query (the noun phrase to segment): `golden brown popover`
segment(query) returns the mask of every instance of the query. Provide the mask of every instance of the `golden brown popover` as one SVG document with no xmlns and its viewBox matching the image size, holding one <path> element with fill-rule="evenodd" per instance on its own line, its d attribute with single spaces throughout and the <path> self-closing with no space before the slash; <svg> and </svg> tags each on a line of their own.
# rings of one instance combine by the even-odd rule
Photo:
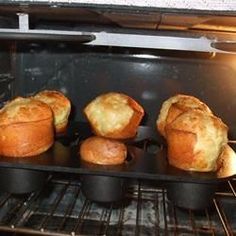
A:
<svg viewBox="0 0 236 236">
<path fill-rule="evenodd" d="M 95 164 L 104 165 L 116 165 L 124 163 L 125 160 L 127 155 L 127 150 L 126 146 L 122 142 L 115 140 L 97 136 L 93 136 L 83 141 L 83 142 L 80 147 L 80 153 L 81 159 L 87 162 Z"/>
<path fill-rule="evenodd" d="M 197 109 L 193 109 L 179 115 L 174 121 L 167 125 L 165 130 L 166 134 L 166 138 L 168 146 L 168 159 L 170 164 L 181 169 L 192 171 L 215 171 L 217 168 L 217 161 L 223 149 L 227 144 L 228 140 L 227 136 L 228 128 L 222 121 L 221 119 L 213 115 Z"/>
<path fill-rule="evenodd" d="M 105 137 L 109 138 L 120 139 L 125 139 L 134 137 L 136 135 L 138 127 L 144 115 L 144 110 L 135 100 L 128 96 L 124 94 L 120 93 L 111 92 L 109 93 L 103 94 L 97 97 L 93 100 L 85 107 L 84 112 L 88 120 L 91 125 L 93 130 L 96 135 Z"/>
<path fill-rule="evenodd" d="M 36 94 L 34 98 L 46 103 L 50 106 L 53 112 L 54 120 L 54 124 L 55 130 L 57 134 L 62 133 L 64 133 L 66 130 L 71 109 L 71 103 L 69 99 L 61 92 L 52 90 L 45 90 Z"/>
<path fill-rule="evenodd" d="M 178 115 L 191 109 L 198 109 L 210 114 L 212 114 L 211 110 L 210 109 L 206 104 L 202 102 L 197 98 L 193 96 L 186 95 L 180 94 L 178 94 L 172 97 L 171 97 L 165 101 L 162 105 L 158 118 L 156 122 L 157 128 L 161 135 L 165 137 L 165 129 L 166 125 L 172 122 Z"/>
<path fill-rule="evenodd" d="M 41 153 L 45 151 L 50 148 L 54 141 L 53 120 L 53 116 L 52 111 L 48 105 L 42 102 L 32 98 L 27 98 L 19 97 L 7 103 L 0 111 L 0 154 L 5 156 L 18 157 L 23 157 L 36 155 Z"/>
</svg>

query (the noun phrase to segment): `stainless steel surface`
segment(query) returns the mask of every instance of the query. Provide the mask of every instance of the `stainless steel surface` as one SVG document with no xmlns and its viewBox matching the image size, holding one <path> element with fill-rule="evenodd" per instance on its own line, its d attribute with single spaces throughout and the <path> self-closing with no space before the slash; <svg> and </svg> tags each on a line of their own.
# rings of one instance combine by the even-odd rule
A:
<svg viewBox="0 0 236 236">
<path fill-rule="evenodd" d="M 104 45 L 126 47 L 145 48 L 162 49 L 179 50 L 188 51 L 211 52 L 220 52 L 220 50 L 211 47 L 211 44 L 213 41 L 204 37 L 196 38 L 173 37 L 163 36 L 149 35 L 127 34 L 108 33 L 104 32 L 97 33 L 93 33 L 96 37 L 96 39 L 88 44 L 91 45 L 100 45 L 98 46 Z"/>
<path fill-rule="evenodd" d="M 119 6 L 119 5 L 128 7 L 128 6 L 151 7 L 165 8 L 180 9 L 192 9 L 209 10 L 230 11 L 235 10 L 236 6 L 236 4 L 234 0 L 213 0 L 215 1 L 207 0 L 184 1 L 180 0 L 170 0 L 172 1 L 166 0 L 159 1 L 153 0 L 146 1 L 144 0 L 112 0 L 114 1 L 108 0 L 33 0 L 29 1 L 23 0 L 7 0 L 7 2 L 23 2 L 26 4 L 27 2 L 42 3 L 49 3 L 54 4 L 59 3 L 70 4 L 74 3 L 75 4 L 80 4 L 107 5 L 115 5 Z"/>
</svg>

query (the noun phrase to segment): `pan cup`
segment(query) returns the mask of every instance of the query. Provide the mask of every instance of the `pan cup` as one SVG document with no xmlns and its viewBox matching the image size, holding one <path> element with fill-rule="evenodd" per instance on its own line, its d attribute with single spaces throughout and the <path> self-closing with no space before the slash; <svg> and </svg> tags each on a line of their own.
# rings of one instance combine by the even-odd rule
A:
<svg viewBox="0 0 236 236">
<path fill-rule="evenodd" d="M 82 192 L 86 198 L 92 201 L 103 203 L 117 202 L 120 201 L 124 198 L 127 188 L 127 180 L 124 178 L 107 176 L 95 175 L 84 175 L 82 176 L 81 177 L 81 188 Z"/>
<path fill-rule="evenodd" d="M 167 190 L 167 198 L 176 206 L 182 208 L 194 210 L 202 210 L 211 206 L 213 202 L 214 195 L 216 191 L 217 187 L 216 183 L 197 183 L 175 182 L 168 182 L 166 186 Z"/>
<path fill-rule="evenodd" d="M 43 171 L 25 169 L 15 168 L 2 167 L 1 169 L 0 167 L 0 189 L 2 192 L 6 192 L 14 194 L 25 194 L 33 192 L 38 190 L 42 188 L 46 181 L 48 177 L 48 173 Z"/>
</svg>

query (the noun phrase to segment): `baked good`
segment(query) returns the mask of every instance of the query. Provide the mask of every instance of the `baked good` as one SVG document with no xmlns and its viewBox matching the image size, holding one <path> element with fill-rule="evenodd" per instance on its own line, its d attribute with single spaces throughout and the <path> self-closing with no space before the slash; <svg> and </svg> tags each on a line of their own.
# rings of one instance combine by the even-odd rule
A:
<svg viewBox="0 0 236 236">
<path fill-rule="evenodd" d="M 93 100 L 85 107 L 84 112 L 95 134 L 101 136 L 109 138 L 122 139 L 131 138 L 135 136 L 137 132 L 137 129 L 144 115 L 144 110 L 135 100 L 128 96 L 124 94 L 120 93 L 111 92 L 109 93 L 103 94 L 97 97 Z"/>
<path fill-rule="evenodd" d="M 172 97 L 171 97 L 165 101 L 162 105 L 158 118 L 156 122 L 157 128 L 161 135 L 165 136 L 165 129 L 166 125 L 172 122 L 178 115 L 191 109 L 198 109 L 210 114 L 212 114 L 212 113 L 209 107 L 198 99 L 198 98 L 192 96 L 180 94 L 178 94 Z"/>
<path fill-rule="evenodd" d="M 51 110 L 49 106 L 42 102 L 32 98 L 25 98 L 19 97 L 7 103 L 0 111 L 0 155 L 16 157 L 23 157 L 36 155 L 41 153 L 45 151 L 50 148 L 54 141 L 53 120 L 53 115 Z"/>
<path fill-rule="evenodd" d="M 104 165 L 116 165 L 121 164 L 125 161 L 127 154 L 127 150 L 126 146 L 122 142 L 115 140 L 97 136 L 93 136 L 83 141 L 80 147 L 80 153 L 81 159 L 87 162 L 95 164 Z"/>
<path fill-rule="evenodd" d="M 217 176 L 223 178 L 223 177 L 227 177 L 232 176 L 236 174 L 236 154 L 232 148 L 228 145 L 225 145 L 221 154 L 217 162 L 218 166 Z"/>
<path fill-rule="evenodd" d="M 168 159 L 170 164 L 181 169 L 192 171 L 215 171 L 217 168 L 217 160 L 228 141 L 227 136 L 228 127 L 218 117 L 197 109 L 193 109 L 179 115 L 174 121 L 167 125 L 165 130 L 166 134 L 166 138 L 168 146 Z"/>
<path fill-rule="evenodd" d="M 54 120 L 54 124 L 55 130 L 57 134 L 65 132 L 66 130 L 71 109 L 71 104 L 69 99 L 62 93 L 58 91 L 50 90 L 45 90 L 38 93 L 34 96 L 34 98 L 43 102 L 44 102 L 50 106 L 53 112 Z"/>
</svg>

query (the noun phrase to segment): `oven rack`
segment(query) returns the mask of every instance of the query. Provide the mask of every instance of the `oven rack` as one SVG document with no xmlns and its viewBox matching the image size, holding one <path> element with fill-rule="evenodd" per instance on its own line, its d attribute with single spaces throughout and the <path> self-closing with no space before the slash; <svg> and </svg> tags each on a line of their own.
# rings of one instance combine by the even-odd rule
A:
<svg viewBox="0 0 236 236">
<path fill-rule="evenodd" d="M 42 235 L 58 235 L 62 236 L 70 235 L 74 236 L 79 235 L 183 235 L 236 235 L 236 230 L 235 215 L 233 210 L 236 206 L 236 178 L 234 178 L 225 185 L 220 186 L 212 202 L 212 207 L 199 212 L 193 211 L 189 209 L 180 209 L 168 201 L 165 188 L 163 188 L 162 183 L 148 182 L 136 180 L 131 184 L 124 200 L 120 203 L 100 205 L 86 199 L 81 192 L 79 179 L 73 175 L 63 177 L 59 174 L 53 174 L 49 178 L 45 185 L 40 191 L 24 195 L 16 195 L 4 193 L 0 194 L 0 230 L 7 232 Z"/>
</svg>

